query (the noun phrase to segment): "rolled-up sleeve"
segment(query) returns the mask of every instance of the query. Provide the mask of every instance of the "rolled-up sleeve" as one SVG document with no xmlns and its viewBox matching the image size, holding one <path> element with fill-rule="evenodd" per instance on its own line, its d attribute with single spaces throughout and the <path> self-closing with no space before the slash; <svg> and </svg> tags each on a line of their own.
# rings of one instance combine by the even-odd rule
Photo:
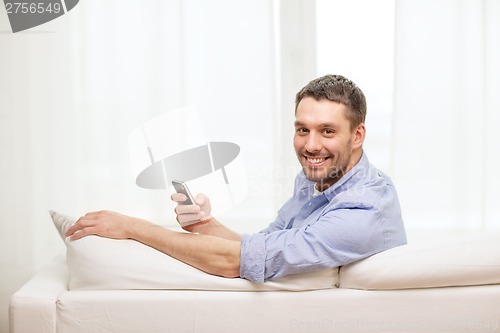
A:
<svg viewBox="0 0 500 333">
<path fill-rule="evenodd" d="M 265 234 L 261 233 L 258 233 L 251 235 L 246 234 L 242 236 L 240 270 L 240 277 L 241 277 L 256 283 L 263 283 L 264 279 L 266 255 L 265 244 Z"/>
</svg>

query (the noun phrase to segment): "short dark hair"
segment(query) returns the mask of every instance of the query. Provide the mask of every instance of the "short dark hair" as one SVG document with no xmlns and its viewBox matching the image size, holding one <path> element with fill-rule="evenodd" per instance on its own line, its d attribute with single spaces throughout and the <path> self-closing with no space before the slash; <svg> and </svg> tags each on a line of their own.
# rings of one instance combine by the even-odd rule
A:
<svg viewBox="0 0 500 333">
<path fill-rule="evenodd" d="M 351 129 L 355 128 L 360 124 L 365 122 L 367 109 L 365 96 L 359 87 L 350 80 L 340 75 L 333 75 L 329 74 L 311 81 L 296 94 L 295 105 L 295 113 L 301 100 L 305 97 L 312 97 L 317 100 L 326 99 L 340 103 L 348 107 L 348 111 L 346 117 L 351 121 Z"/>
</svg>

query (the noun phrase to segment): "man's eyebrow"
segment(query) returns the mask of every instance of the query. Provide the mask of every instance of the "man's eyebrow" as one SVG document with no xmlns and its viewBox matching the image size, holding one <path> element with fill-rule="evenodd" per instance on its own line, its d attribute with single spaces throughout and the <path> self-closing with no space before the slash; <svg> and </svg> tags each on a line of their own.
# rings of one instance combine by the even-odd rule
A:
<svg viewBox="0 0 500 333">
<path fill-rule="evenodd" d="M 334 123 L 329 122 L 327 123 L 318 124 L 320 125 L 317 127 L 325 128 L 329 128 L 336 127 L 338 126 Z M 299 121 L 295 121 L 294 124 L 295 127 L 300 126 L 305 126 L 305 124 L 303 122 Z"/>
<path fill-rule="evenodd" d="M 323 123 L 319 125 L 321 126 L 320 127 L 326 128 L 324 127 L 326 127 L 330 128 L 338 126 L 334 123 Z"/>
</svg>

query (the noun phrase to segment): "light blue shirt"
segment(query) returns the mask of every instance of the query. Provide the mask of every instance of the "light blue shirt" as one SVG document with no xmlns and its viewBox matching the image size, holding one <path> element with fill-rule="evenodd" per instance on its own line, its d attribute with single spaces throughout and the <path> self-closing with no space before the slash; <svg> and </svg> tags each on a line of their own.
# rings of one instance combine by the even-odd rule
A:
<svg viewBox="0 0 500 333">
<path fill-rule="evenodd" d="M 240 276 L 251 281 L 260 283 L 266 280 L 292 274 L 341 266 L 365 258 L 374 254 L 407 243 L 398 197 L 394 186 L 389 178 L 370 164 L 364 152 L 359 163 L 328 189 L 314 197 L 314 182 L 307 179 L 302 171 L 296 178 L 293 196 L 281 208 L 275 221 L 259 233 L 243 235 L 241 247 Z"/>
</svg>

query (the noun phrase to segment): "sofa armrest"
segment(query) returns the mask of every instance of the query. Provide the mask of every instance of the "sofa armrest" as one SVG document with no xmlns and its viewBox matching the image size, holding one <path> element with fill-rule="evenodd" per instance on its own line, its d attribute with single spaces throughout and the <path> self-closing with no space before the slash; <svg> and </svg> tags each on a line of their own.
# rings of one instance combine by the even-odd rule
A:
<svg viewBox="0 0 500 333">
<path fill-rule="evenodd" d="M 55 258 L 41 270 L 37 273 L 13 295 L 10 302 L 9 311 L 10 333 L 17 333 L 28 332 L 51 333 L 56 332 L 56 304 L 59 294 L 63 291 L 67 290 L 68 278 L 68 273 L 64 254 Z"/>
</svg>

